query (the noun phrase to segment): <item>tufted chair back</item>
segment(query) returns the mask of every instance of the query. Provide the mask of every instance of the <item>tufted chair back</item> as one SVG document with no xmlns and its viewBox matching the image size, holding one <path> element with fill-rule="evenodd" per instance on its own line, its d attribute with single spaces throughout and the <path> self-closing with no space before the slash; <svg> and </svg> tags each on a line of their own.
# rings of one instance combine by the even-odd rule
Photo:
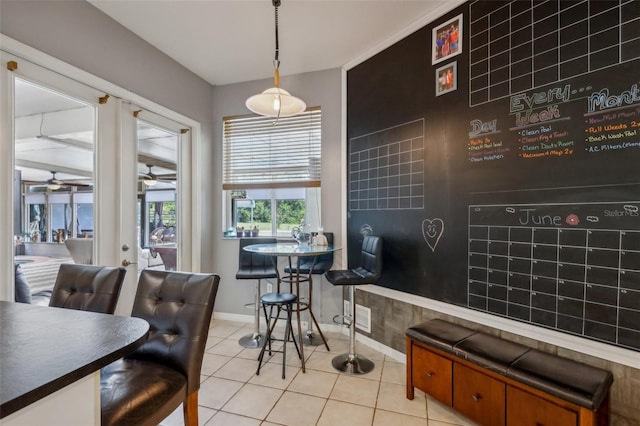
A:
<svg viewBox="0 0 640 426">
<path fill-rule="evenodd" d="M 238 270 L 236 275 L 236 279 L 249 279 L 272 278 L 276 278 L 276 273 L 271 260 L 268 256 L 249 252 L 242 249 L 246 246 L 256 244 L 273 244 L 278 241 L 274 238 L 242 238 L 239 242 L 239 257 Z"/>
<path fill-rule="evenodd" d="M 112 314 L 115 310 L 126 271 L 124 267 L 114 267 L 78 264 L 61 264 L 48 306 Z"/>
<path fill-rule="evenodd" d="M 215 299 L 220 279 L 219 275 L 162 271 L 146 269 L 141 272 L 131 316 L 144 319 L 150 324 L 149 339 L 133 353 L 125 358 L 156 362 L 165 365 L 182 373 L 187 379 L 187 395 L 199 389 L 201 367 Z"/>
<path fill-rule="evenodd" d="M 380 278 L 382 270 L 382 239 L 376 236 L 368 235 L 364 237 L 361 252 L 361 262 L 360 267 L 354 269 L 354 272 L 362 277 L 370 280 L 374 282 Z"/>
<path fill-rule="evenodd" d="M 332 268 L 334 257 L 334 253 L 328 253 L 317 256 L 300 256 L 298 260 L 301 274 L 307 274 L 311 273 L 316 274 L 323 274 Z M 334 245 L 334 232 L 323 232 L 329 245 Z M 290 268 L 286 266 L 285 271 L 287 273 L 296 273 L 298 262 L 295 262 Z M 312 237 L 316 236 L 318 232 L 312 232 Z M 312 265 L 313 267 L 313 271 L 311 271 Z"/>
</svg>

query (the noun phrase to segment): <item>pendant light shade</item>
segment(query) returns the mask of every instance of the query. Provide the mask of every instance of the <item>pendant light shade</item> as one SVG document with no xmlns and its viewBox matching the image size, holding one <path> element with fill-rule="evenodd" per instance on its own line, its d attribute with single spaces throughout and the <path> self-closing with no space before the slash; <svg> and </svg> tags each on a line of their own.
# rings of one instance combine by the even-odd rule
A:
<svg viewBox="0 0 640 426">
<path fill-rule="evenodd" d="M 306 109 L 306 104 L 300 99 L 292 95 L 287 91 L 278 87 L 274 87 L 264 91 L 260 94 L 252 96 L 246 101 L 247 108 L 253 112 L 260 115 L 278 117 L 286 117 L 296 115 L 302 112 Z"/>
<path fill-rule="evenodd" d="M 278 8 L 281 4 L 281 0 L 271 0 L 275 10 L 275 40 L 276 44 L 274 64 L 274 87 L 270 88 L 259 94 L 250 97 L 246 102 L 247 108 L 253 112 L 260 115 L 272 117 L 287 117 L 299 114 L 306 109 L 306 105 L 304 101 L 292 95 L 287 91 L 279 87 L 279 50 L 278 27 Z"/>
</svg>

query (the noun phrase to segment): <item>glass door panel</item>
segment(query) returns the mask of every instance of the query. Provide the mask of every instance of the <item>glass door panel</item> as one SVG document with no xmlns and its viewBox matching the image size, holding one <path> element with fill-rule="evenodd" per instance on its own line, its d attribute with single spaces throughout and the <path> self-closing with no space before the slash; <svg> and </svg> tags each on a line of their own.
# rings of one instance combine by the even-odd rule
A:
<svg viewBox="0 0 640 426">
<path fill-rule="evenodd" d="M 145 268 L 176 270 L 178 261 L 178 228 L 178 182 L 177 167 L 180 136 L 176 125 L 169 128 L 160 125 L 159 121 L 166 121 L 147 113 L 148 120 L 137 119 L 138 160 L 138 196 L 139 210 L 137 222 L 140 245 L 142 250 L 138 267 L 139 271 Z"/>
<path fill-rule="evenodd" d="M 97 112 L 97 93 L 92 89 L 25 62 L 20 62 L 19 73 L 12 75 L 13 91 L 13 171 L 14 177 L 13 216 L 14 262 L 19 263 L 33 294 L 52 289 L 61 263 L 73 263 L 75 258 L 96 259 L 93 255 L 93 204 L 95 151 Z M 89 253 L 71 253 L 64 242 L 71 238 L 85 238 L 92 241 L 82 248 Z"/>
</svg>

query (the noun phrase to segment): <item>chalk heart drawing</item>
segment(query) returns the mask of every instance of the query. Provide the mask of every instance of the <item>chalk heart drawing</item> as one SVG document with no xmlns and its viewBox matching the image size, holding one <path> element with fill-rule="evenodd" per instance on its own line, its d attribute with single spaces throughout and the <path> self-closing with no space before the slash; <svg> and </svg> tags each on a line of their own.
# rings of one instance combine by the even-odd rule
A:
<svg viewBox="0 0 640 426">
<path fill-rule="evenodd" d="M 433 219 L 427 219 L 423 220 L 422 225 L 422 230 L 424 239 L 432 250 L 434 252 L 437 245 L 443 234 L 444 230 L 444 224 L 443 220 L 439 218 Z"/>
</svg>

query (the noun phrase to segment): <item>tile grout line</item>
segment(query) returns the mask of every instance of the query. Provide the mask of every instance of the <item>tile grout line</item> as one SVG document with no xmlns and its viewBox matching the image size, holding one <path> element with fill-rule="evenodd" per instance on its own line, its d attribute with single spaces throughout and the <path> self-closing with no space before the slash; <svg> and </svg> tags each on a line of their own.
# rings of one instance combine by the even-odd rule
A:
<svg viewBox="0 0 640 426">
<path fill-rule="evenodd" d="M 200 406 L 215 413 L 206 421 L 207 425 L 215 418 L 218 413 L 223 413 L 255 420 L 263 424 L 267 422 L 272 423 L 267 420 L 287 392 L 303 396 L 324 399 L 322 407 L 314 424 L 318 424 L 327 410 L 327 406 L 330 400 L 351 405 L 373 409 L 371 424 L 375 424 L 376 417 L 382 412 L 386 412 L 403 415 L 425 420 L 427 425 L 434 421 L 442 424 L 455 425 L 460 423 L 450 423 L 446 420 L 438 420 L 429 417 L 429 402 L 425 394 L 424 407 L 426 414 L 426 419 L 409 414 L 386 410 L 379 408 L 383 382 L 394 385 L 404 385 L 394 382 L 395 372 L 389 371 L 390 381 L 384 381 L 385 370 L 391 367 L 386 363 L 403 364 L 398 361 L 383 354 L 380 360 L 380 375 L 375 378 L 361 377 L 346 374 L 307 367 L 309 370 L 321 373 L 334 374 L 336 377 L 326 397 L 320 397 L 291 389 L 292 385 L 302 372 L 301 368 L 297 367 L 293 376 L 284 388 L 275 387 L 273 388 L 267 385 L 249 382 L 254 378 L 255 374 L 243 381 L 231 378 L 214 376 L 234 359 L 243 360 L 252 360 L 240 356 L 246 349 L 240 351 L 231 356 L 220 353 L 212 353 L 208 351 L 222 343 L 232 346 L 232 335 L 237 333 L 244 327 L 233 327 L 237 329 L 229 333 L 227 337 L 221 337 L 213 335 L 208 335 L 219 340 L 208 348 L 205 352 L 211 355 L 222 356 L 228 358 L 223 364 L 219 366 L 210 374 L 201 383 L 213 378 L 232 381 L 240 384 L 239 388 L 233 393 L 218 410 L 204 405 Z M 270 408 L 265 416 L 261 419 L 243 414 L 239 414 L 223 410 L 231 401 L 248 384 L 258 387 L 262 387 L 281 391 L 280 395 Z M 378 387 L 373 407 L 344 400 L 332 399 L 331 395 L 336 389 L 341 376 L 360 378 L 377 382 Z M 329 351 L 318 351 L 318 347 L 311 350 L 305 348 L 306 363 L 317 352 L 319 356 L 328 357 L 337 353 Z M 274 354 L 263 365 L 273 364 Z M 296 368 L 296 366 L 290 364 L 285 360 L 286 368 Z"/>
</svg>

